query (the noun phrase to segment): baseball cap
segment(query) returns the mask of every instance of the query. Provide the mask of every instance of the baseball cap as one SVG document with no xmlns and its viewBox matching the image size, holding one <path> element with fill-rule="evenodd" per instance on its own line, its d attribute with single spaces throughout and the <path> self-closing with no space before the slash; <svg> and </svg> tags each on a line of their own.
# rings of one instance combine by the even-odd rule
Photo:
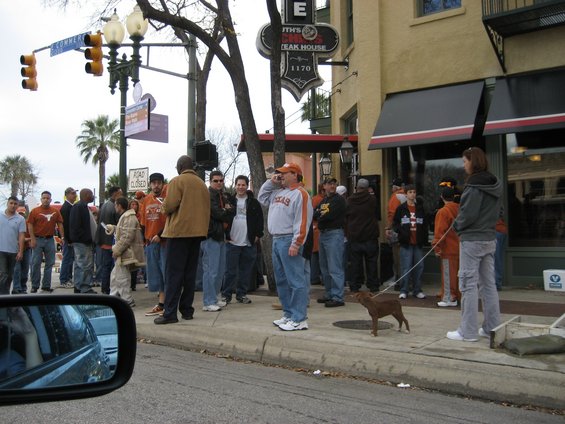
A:
<svg viewBox="0 0 565 424">
<path fill-rule="evenodd" d="M 65 195 L 73 193 L 76 193 L 76 190 L 71 187 L 67 187 L 69 188 L 66 188 L 64 193 Z"/>
<path fill-rule="evenodd" d="M 366 189 L 369 187 L 369 181 L 366 179 L 362 178 L 357 181 L 357 185 L 356 186 L 357 188 Z"/>
<path fill-rule="evenodd" d="M 152 173 L 149 178 L 149 182 L 158 181 L 163 181 L 164 183 L 164 178 L 163 174 L 159 173 Z"/>
<path fill-rule="evenodd" d="M 336 193 L 343 196 L 343 195 L 347 193 L 347 188 L 345 186 L 341 185 L 336 188 Z"/>
<path fill-rule="evenodd" d="M 403 184 L 403 180 L 399 177 L 395 178 L 394 178 L 391 185 L 401 187 Z"/>
<path fill-rule="evenodd" d="M 302 175 L 302 171 L 300 167 L 297 164 L 293 163 L 286 163 L 281 167 L 276 169 L 277 172 L 284 173 L 293 172 L 297 174 L 298 175 Z"/>
<path fill-rule="evenodd" d="M 326 184 L 334 182 L 337 183 L 337 179 L 332 177 L 328 177 L 324 179 L 323 184 Z"/>
</svg>

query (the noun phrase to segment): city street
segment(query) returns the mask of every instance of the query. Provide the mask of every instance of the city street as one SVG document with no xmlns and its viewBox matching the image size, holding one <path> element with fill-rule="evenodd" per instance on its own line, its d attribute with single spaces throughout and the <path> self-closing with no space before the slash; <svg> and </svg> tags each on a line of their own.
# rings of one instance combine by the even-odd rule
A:
<svg viewBox="0 0 565 424">
<path fill-rule="evenodd" d="M 533 411 L 409 388 L 402 388 L 353 379 L 311 375 L 293 370 L 241 362 L 155 345 L 139 344 L 135 371 L 131 380 L 125 387 L 104 397 L 83 400 L 15 406 L 2 408 L 2 421 L 12 423 L 116 423 L 230 423 L 474 423 L 496 422 L 517 424 L 535 422 L 539 424 L 563 422 L 563 417 L 551 415 L 545 412 Z"/>
</svg>

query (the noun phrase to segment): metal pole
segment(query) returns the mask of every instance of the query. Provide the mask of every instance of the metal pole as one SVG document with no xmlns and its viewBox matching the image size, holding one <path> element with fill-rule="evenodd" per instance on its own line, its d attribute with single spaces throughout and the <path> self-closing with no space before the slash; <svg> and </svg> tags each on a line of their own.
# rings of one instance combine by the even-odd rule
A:
<svg viewBox="0 0 565 424">
<path fill-rule="evenodd" d="M 196 100 L 196 37 L 191 34 L 189 38 L 189 65 L 188 88 L 188 106 L 187 129 L 187 155 L 193 159 L 195 159 L 193 153 L 193 148 L 195 140 Z"/>
<path fill-rule="evenodd" d="M 120 83 L 119 87 L 121 96 L 120 111 L 120 152 L 119 161 L 119 184 L 124 195 L 127 195 L 127 140 L 125 136 L 125 112 L 127 104 L 128 78 L 127 72 L 123 72 L 123 69 L 120 73 Z"/>
</svg>

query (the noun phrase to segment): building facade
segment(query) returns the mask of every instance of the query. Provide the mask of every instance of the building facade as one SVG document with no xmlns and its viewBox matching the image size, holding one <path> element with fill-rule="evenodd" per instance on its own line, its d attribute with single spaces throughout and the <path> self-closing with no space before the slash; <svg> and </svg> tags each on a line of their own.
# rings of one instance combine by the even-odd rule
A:
<svg viewBox="0 0 565 424">
<path fill-rule="evenodd" d="M 351 188 L 359 176 L 371 176 L 380 181 L 383 212 L 390 194 L 390 183 L 396 175 L 416 185 L 428 211 L 433 212 L 439 199 L 439 180 L 446 176 L 455 177 L 462 188 L 464 182 L 461 154 L 466 147 L 479 146 L 487 152 L 491 171 L 504 181 L 504 216 L 508 226 L 505 284 L 510 286 L 543 285 L 543 269 L 565 269 L 565 56 L 562 51 L 565 40 L 565 0 L 383 0 L 373 1 L 351 0 L 332 1 L 329 5 L 331 23 L 341 33 L 341 44 L 334 61 L 349 61 L 348 67 L 332 67 L 332 133 L 358 134 L 356 174 L 347 176 Z"/>
</svg>

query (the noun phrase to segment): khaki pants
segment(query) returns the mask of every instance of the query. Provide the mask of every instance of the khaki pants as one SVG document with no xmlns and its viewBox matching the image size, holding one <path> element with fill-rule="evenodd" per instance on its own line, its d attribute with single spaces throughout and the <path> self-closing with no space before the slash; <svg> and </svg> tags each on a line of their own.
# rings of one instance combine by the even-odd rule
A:
<svg viewBox="0 0 565 424">
<path fill-rule="evenodd" d="M 129 267 L 115 264 L 113 268 L 110 275 L 110 295 L 114 295 L 120 297 L 128 303 L 132 303 L 134 300 L 132 296 L 131 289 L 131 272 Z"/>
</svg>

